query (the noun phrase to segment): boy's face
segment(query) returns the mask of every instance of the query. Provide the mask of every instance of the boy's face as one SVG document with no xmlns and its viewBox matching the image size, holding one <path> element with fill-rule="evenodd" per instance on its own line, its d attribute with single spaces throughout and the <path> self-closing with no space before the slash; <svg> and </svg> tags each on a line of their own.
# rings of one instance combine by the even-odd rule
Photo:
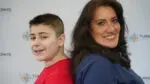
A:
<svg viewBox="0 0 150 84">
<path fill-rule="evenodd" d="M 32 25 L 30 29 L 30 44 L 32 51 L 32 52 L 35 56 L 36 60 L 41 61 L 49 61 L 51 60 L 58 54 L 60 46 L 63 46 L 63 42 L 62 42 L 63 40 L 58 37 L 58 39 L 55 32 L 52 27 L 53 26 L 42 25 L 44 24 L 40 24 L 38 25 Z"/>
</svg>

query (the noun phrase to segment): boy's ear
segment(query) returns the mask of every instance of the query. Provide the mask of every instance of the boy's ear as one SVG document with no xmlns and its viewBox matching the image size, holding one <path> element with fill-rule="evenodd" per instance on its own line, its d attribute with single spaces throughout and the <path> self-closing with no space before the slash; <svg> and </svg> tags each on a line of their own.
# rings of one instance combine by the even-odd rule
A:
<svg viewBox="0 0 150 84">
<path fill-rule="evenodd" d="M 62 34 L 58 37 L 58 45 L 62 47 L 63 45 L 64 47 L 65 36 L 66 35 Z"/>
</svg>

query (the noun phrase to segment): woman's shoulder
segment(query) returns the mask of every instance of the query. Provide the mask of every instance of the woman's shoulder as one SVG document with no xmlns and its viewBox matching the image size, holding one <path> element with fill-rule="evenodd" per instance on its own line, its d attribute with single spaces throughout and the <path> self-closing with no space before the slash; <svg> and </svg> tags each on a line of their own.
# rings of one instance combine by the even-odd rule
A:
<svg viewBox="0 0 150 84">
<path fill-rule="evenodd" d="M 100 54 L 90 54 L 88 55 L 87 55 L 83 61 L 86 60 L 84 61 L 89 60 L 102 61 L 110 62 L 109 61 L 107 58 Z"/>
<path fill-rule="evenodd" d="M 80 82 L 82 84 L 82 82 L 83 80 L 85 84 L 96 84 L 101 83 L 110 84 L 113 80 L 113 75 L 114 77 L 113 70 L 113 64 L 106 58 L 105 57 L 98 54 L 90 54 L 86 57 L 85 57 L 79 65 L 77 70 L 76 77 L 77 82 Z M 93 83 L 88 83 L 91 82 Z"/>
<path fill-rule="evenodd" d="M 111 68 L 112 64 L 108 59 L 103 56 L 99 54 L 90 54 L 86 56 L 81 62 L 78 67 L 79 70 L 83 70 L 91 67 L 94 66 L 98 68 L 104 67 L 107 68 Z"/>
</svg>

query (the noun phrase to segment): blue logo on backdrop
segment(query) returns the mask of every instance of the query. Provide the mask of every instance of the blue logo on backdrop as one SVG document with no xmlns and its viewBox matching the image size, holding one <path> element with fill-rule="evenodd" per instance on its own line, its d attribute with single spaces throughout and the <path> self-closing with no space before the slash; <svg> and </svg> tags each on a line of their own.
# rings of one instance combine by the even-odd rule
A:
<svg viewBox="0 0 150 84">
<path fill-rule="evenodd" d="M 130 35 L 129 35 L 127 40 L 132 41 L 134 42 L 138 40 L 139 38 L 138 34 L 134 33 Z"/>
<path fill-rule="evenodd" d="M 29 39 L 29 31 L 25 31 L 27 32 L 24 32 L 22 36 L 24 40 L 28 41 Z"/>
<path fill-rule="evenodd" d="M 27 83 L 31 81 L 32 80 L 33 80 L 37 79 L 38 75 L 39 74 L 35 74 L 23 73 L 19 73 L 19 76 L 22 81 L 22 82 Z"/>
<path fill-rule="evenodd" d="M 135 41 L 143 40 L 150 39 L 150 34 L 140 34 L 134 33 L 132 34 L 127 36 L 127 40 L 130 41 L 137 42 Z"/>
</svg>

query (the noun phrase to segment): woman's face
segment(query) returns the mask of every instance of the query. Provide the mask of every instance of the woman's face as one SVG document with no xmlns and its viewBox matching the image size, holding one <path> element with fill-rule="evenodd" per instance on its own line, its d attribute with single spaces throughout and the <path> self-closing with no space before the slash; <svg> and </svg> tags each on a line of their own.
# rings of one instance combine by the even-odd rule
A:
<svg viewBox="0 0 150 84">
<path fill-rule="evenodd" d="M 91 22 L 91 30 L 92 30 L 91 32 L 92 36 L 97 43 L 105 47 L 110 48 L 115 48 L 118 44 L 119 38 L 120 28 L 121 30 L 120 25 L 117 15 L 116 14 L 116 13 L 112 7 L 106 6 L 100 6 L 99 8 L 98 6 L 93 14 L 93 18 Z"/>
</svg>

